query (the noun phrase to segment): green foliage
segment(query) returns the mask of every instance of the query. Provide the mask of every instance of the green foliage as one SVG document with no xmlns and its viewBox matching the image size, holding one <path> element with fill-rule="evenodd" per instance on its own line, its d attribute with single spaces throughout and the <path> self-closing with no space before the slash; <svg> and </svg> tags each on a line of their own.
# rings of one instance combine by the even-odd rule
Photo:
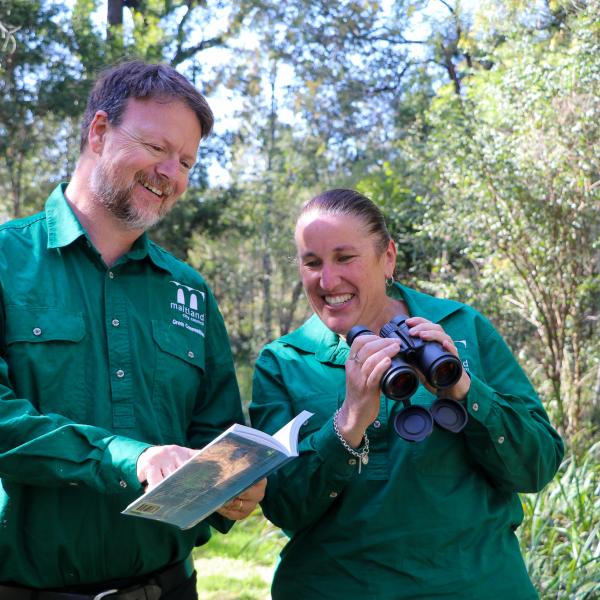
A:
<svg viewBox="0 0 600 600">
<path fill-rule="evenodd" d="M 598 32 L 593 16 L 598 2 L 591 2 L 589 7 L 568 19 L 569 34 L 562 33 L 559 45 L 553 38 L 539 40 L 523 32 L 495 51 L 495 70 L 477 72 L 470 77 L 464 96 L 441 89 L 428 116 L 432 131 L 428 140 L 430 175 L 438 187 L 430 196 L 425 228 L 433 238 L 450 231 L 473 266 L 463 278 L 464 287 L 474 289 L 469 280 L 475 272 L 481 288 L 502 292 L 503 301 L 494 312 L 501 322 L 507 309 L 530 327 L 521 326 L 522 340 L 513 338 L 542 369 L 538 388 L 552 404 L 563 431 L 575 432 L 592 418 L 593 392 L 582 382 L 594 376 L 598 337 L 593 316 L 598 304 L 599 278 L 596 263 L 600 233 L 598 174 L 600 170 L 597 142 L 600 132 L 600 63 L 598 57 Z M 455 283 L 462 276 L 452 265 L 450 269 Z M 535 332 L 537 339 L 532 343 L 529 331 Z"/>
<path fill-rule="evenodd" d="M 574 600 L 590 600 L 600 595 L 600 465 L 598 460 L 600 456 L 600 444 L 594 444 L 580 457 L 571 455 L 565 459 L 555 479 L 539 494 L 521 496 L 526 519 L 518 531 L 526 563 L 534 584 L 544 599 L 559 598 Z"/>
<path fill-rule="evenodd" d="M 270 596 L 270 584 L 277 557 L 287 539 L 281 531 L 264 519 L 258 508 L 250 517 L 235 524 L 232 530 L 226 536 L 215 532 L 208 544 L 195 550 L 193 555 L 198 573 L 198 588 L 200 600 L 267 600 Z"/>
<path fill-rule="evenodd" d="M 54 147 L 46 151 L 56 137 L 60 143 L 62 135 L 69 127 L 69 118 L 75 113 L 73 100 L 77 90 L 76 71 L 69 59 L 69 40 L 64 30 L 67 13 L 57 5 L 36 1 L 18 0 L 10 3 L 2 0 L 0 4 L 0 21 L 14 30 L 14 47 L 11 52 L 0 52 L 0 190 L 4 204 L 0 206 L 7 214 L 19 216 L 37 192 L 37 186 L 49 180 L 53 183 L 57 178 L 57 165 L 62 166 L 63 160 L 51 163 L 57 152 L 65 157 L 64 148 Z M 33 208 L 38 208 L 40 200 L 35 201 Z M 34 171 L 40 179 L 31 176 Z M 33 172 L 28 170 L 33 167 L 37 167 Z"/>
</svg>

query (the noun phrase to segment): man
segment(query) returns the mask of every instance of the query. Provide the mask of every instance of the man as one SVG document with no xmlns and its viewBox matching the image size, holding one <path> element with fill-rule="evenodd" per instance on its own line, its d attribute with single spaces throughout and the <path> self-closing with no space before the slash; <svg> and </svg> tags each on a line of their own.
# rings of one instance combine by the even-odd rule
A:
<svg viewBox="0 0 600 600">
<path fill-rule="evenodd" d="M 54 600 L 158 598 L 184 600 L 197 598 L 191 550 L 210 539 L 209 524 L 225 533 L 236 519 L 247 517 L 263 496 L 265 481 L 253 486 L 194 528 L 185 531 L 153 521 L 120 514 L 146 488 L 153 486 L 234 422 L 244 422 L 228 338 L 214 298 L 201 275 L 151 242 L 144 232 L 166 214 L 186 188 L 200 141 L 212 131 L 213 115 L 203 96 L 182 76 L 170 67 L 134 61 L 104 71 L 92 90 L 83 120 L 80 158 L 70 183 L 55 188 L 41 214 L 2 225 L 0 234 L 0 599 Z"/>
</svg>

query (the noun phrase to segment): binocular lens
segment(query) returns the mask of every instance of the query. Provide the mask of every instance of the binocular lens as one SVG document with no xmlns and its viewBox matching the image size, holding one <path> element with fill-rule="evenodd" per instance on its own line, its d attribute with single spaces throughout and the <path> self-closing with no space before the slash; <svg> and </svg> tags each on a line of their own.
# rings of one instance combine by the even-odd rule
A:
<svg viewBox="0 0 600 600">
<path fill-rule="evenodd" d="M 439 362 L 439 364 L 433 366 L 431 370 L 431 382 L 436 388 L 441 389 L 450 387 L 456 383 L 460 377 L 462 368 L 458 359 L 453 357 L 451 358 L 447 358 Z"/>
<path fill-rule="evenodd" d="M 415 392 L 419 385 L 419 381 L 415 372 L 412 368 L 405 366 L 396 367 L 392 366 L 384 376 L 381 383 L 381 387 L 383 392 L 386 396 L 395 400 L 403 400 L 408 398 Z"/>
</svg>

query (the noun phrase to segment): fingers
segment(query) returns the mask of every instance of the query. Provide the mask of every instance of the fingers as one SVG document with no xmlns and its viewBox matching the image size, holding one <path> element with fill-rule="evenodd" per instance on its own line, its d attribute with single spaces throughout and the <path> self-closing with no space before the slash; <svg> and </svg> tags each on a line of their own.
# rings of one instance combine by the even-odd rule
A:
<svg viewBox="0 0 600 600">
<path fill-rule="evenodd" d="M 146 484 L 146 490 L 149 490 L 178 468 L 197 452 L 192 449 L 175 445 L 167 445 L 163 446 L 153 446 L 145 450 L 138 458 L 136 467 L 138 479 L 141 483 Z"/>
<path fill-rule="evenodd" d="M 253 512 L 264 495 L 267 480 L 263 479 L 238 495 L 223 505 L 217 512 L 223 516 L 231 520 L 240 520 L 245 518 Z"/>
<path fill-rule="evenodd" d="M 411 336 L 420 338 L 425 341 L 434 341 L 440 343 L 446 351 L 458 356 L 458 351 L 451 338 L 439 324 L 433 323 L 421 317 L 412 317 L 406 320 L 406 324 L 410 327 L 409 332 Z"/>
<path fill-rule="evenodd" d="M 400 347 L 399 343 L 395 340 L 372 335 L 365 335 L 357 337 L 351 347 L 348 360 L 354 364 L 350 366 L 362 368 L 368 362 L 367 370 L 371 370 L 381 360 L 386 357 L 391 357 L 398 353 Z"/>
</svg>

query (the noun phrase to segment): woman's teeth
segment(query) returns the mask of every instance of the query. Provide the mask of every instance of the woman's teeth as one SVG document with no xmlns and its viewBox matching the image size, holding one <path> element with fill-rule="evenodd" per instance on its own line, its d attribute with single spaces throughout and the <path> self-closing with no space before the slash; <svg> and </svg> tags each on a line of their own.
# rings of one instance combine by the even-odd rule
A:
<svg viewBox="0 0 600 600">
<path fill-rule="evenodd" d="M 353 298 L 353 294 L 345 294 L 341 295 L 330 296 L 330 295 L 324 297 L 326 303 L 332 305 L 338 305 L 346 302 Z"/>
</svg>

